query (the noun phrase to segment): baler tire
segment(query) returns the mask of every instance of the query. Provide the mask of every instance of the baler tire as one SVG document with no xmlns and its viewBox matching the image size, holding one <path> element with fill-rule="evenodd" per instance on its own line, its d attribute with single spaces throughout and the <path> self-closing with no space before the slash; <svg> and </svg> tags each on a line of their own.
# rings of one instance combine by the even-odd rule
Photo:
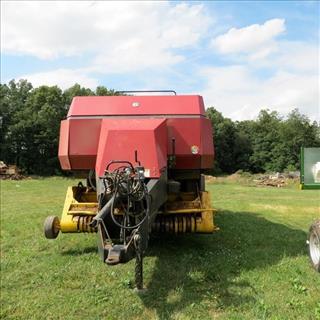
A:
<svg viewBox="0 0 320 320">
<path fill-rule="evenodd" d="M 57 238 L 58 235 L 60 230 L 60 222 L 58 217 L 56 216 L 49 216 L 45 219 L 44 224 L 44 234 L 47 239 L 53 239 Z"/>
<path fill-rule="evenodd" d="M 309 230 L 309 239 L 308 237 L 309 243 L 309 255 L 311 263 L 314 269 L 318 272 L 320 272 L 320 219 L 312 224 Z"/>
</svg>

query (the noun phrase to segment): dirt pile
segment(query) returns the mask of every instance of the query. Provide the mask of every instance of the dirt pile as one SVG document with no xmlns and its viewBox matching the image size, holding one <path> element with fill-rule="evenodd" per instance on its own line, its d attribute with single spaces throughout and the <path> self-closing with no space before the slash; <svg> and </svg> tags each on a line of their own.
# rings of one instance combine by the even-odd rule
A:
<svg viewBox="0 0 320 320">
<path fill-rule="evenodd" d="M 26 176 L 19 174 L 8 175 L 4 175 L 0 174 L 0 180 L 22 180 L 27 178 Z"/>
<path fill-rule="evenodd" d="M 0 179 L 3 180 L 21 180 L 26 178 L 26 176 L 22 175 L 18 167 L 14 165 L 7 165 L 2 161 L 0 161 Z"/>
<path fill-rule="evenodd" d="M 217 182 L 218 183 L 229 183 L 227 182 L 234 183 L 245 184 L 253 186 L 262 186 L 275 187 L 279 188 L 295 183 L 299 182 L 299 178 L 300 176 L 299 172 L 278 173 L 268 174 L 252 174 L 247 172 L 243 172 L 240 170 L 228 176 L 218 176 L 218 177 L 206 175 L 205 180 L 208 184 Z"/>
<path fill-rule="evenodd" d="M 254 182 L 259 186 L 268 186 L 280 188 L 285 186 L 289 184 L 291 182 L 295 182 L 299 180 L 299 172 L 290 172 L 288 173 L 277 173 L 269 175 L 262 175 L 255 179 Z"/>
</svg>

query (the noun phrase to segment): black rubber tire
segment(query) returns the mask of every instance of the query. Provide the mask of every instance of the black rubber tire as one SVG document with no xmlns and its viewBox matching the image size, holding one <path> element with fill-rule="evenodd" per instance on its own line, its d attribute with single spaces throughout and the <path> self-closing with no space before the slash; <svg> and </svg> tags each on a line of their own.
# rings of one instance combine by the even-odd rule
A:
<svg viewBox="0 0 320 320">
<path fill-rule="evenodd" d="M 205 192 L 205 176 L 206 175 L 202 174 L 200 176 L 200 190 L 201 192 Z"/>
<path fill-rule="evenodd" d="M 44 234 L 47 239 L 53 239 L 57 238 L 58 235 L 60 230 L 60 222 L 58 217 L 56 216 L 49 216 L 45 219 L 44 224 Z"/>
<path fill-rule="evenodd" d="M 313 267 L 316 271 L 320 272 L 320 220 L 314 222 L 311 226 L 309 230 L 309 239 L 308 237 L 309 243 L 309 255 L 311 263 Z"/>
<path fill-rule="evenodd" d="M 176 194 L 180 193 L 181 183 L 177 181 L 172 180 L 168 180 L 167 185 L 167 189 L 169 194 Z"/>
</svg>

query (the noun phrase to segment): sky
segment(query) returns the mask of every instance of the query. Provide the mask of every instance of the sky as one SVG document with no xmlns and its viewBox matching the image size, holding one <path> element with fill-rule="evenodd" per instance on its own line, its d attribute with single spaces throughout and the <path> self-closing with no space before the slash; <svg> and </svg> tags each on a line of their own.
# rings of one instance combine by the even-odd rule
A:
<svg viewBox="0 0 320 320">
<path fill-rule="evenodd" d="M 63 90 L 76 83 L 94 89 L 99 85 L 116 90 L 145 90 L 174 89 L 179 94 L 201 94 L 207 107 L 213 106 L 225 116 L 236 120 L 255 119 L 261 109 L 277 110 L 283 116 L 296 108 L 313 120 L 320 120 L 319 91 L 319 26 L 320 1 L 204 1 L 186 2 L 146 1 L 142 2 L 64 1 L 1 1 L 1 83 L 6 83 L 12 79 L 27 79 L 36 87 L 42 85 L 59 85 Z"/>
</svg>

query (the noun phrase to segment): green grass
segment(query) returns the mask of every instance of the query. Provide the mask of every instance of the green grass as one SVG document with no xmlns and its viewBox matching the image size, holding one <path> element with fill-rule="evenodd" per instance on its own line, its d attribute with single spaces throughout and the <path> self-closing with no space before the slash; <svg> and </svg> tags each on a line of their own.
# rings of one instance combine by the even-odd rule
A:
<svg viewBox="0 0 320 320">
<path fill-rule="evenodd" d="M 213 205 L 218 209 L 216 222 L 222 230 L 211 235 L 167 236 L 153 239 L 144 262 L 145 284 L 149 291 L 139 295 L 132 290 L 134 261 L 127 264 L 110 267 L 103 264 L 96 252 L 96 236 L 91 234 L 62 234 L 55 240 L 44 239 L 42 227 L 44 218 L 49 215 L 60 215 L 67 186 L 76 181 L 58 178 L 16 181 L 1 181 L 1 318 L 8 319 L 248 319 L 320 319 L 320 276 L 310 268 L 305 242 L 308 228 L 314 218 L 320 217 L 319 207 L 320 191 L 299 191 L 296 185 L 281 189 L 273 188 L 260 188 L 225 180 L 207 186 L 211 192 Z"/>
</svg>

